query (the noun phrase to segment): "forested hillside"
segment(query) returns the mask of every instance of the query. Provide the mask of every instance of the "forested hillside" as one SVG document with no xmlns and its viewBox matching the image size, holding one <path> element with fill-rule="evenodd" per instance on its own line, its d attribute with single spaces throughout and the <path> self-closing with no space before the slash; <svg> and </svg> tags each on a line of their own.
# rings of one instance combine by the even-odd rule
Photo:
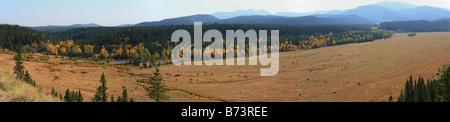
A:
<svg viewBox="0 0 450 122">
<path fill-rule="evenodd" d="M 88 44 L 96 46 L 94 49 L 97 53 L 104 44 L 107 50 L 112 51 L 112 47 L 107 45 L 120 45 L 124 43 L 134 45 L 141 43 L 152 52 L 159 52 L 163 51 L 163 48 L 174 47 L 174 43 L 169 42 L 171 35 L 175 30 L 184 29 L 188 31 L 193 35 L 193 25 L 178 25 L 176 26 L 165 26 L 143 27 L 108 27 L 86 28 L 78 28 L 69 30 L 64 32 L 50 33 L 54 40 L 65 40 L 69 39 L 74 40 L 74 44 Z M 212 29 L 216 29 L 222 32 L 225 37 L 225 30 L 234 30 L 241 29 L 246 31 L 250 29 L 259 30 L 280 30 L 280 41 L 287 41 L 297 47 L 304 43 L 311 43 L 311 48 L 321 47 L 326 45 L 342 44 L 352 42 L 368 41 L 383 38 L 383 34 L 378 34 L 368 29 L 349 25 L 321 25 L 299 26 L 275 25 L 236 24 L 207 24 L 202 26 L 204 31 Z M 319 39 L 315 40 L 313 38 L 320 38 L 331 33 L 334 34 L 324 41 L 322 45 L 313 45 L 314 41 L 319 41 Z M 127 36 L 129 40 L 125 42 Z M 384 36 L 388 36 L 390 34 L 385 34 Z M 337 41 L 334 44 L 333 41 Z"/>
<path fill-rule="evenodd" d="M 49 40 L 48 39 L 50 38 L 48 36 L 39 31 L 34 30 L 30 28 L 18 26 L 19 25 L 9 25 L 3 24 L 1 25 L 0 26 L 0 48 L 4 48 L 6 49 L 13 50 L 18 46 L 27 45 L 35 43 L 39 43 L 39 41 Z"/>
<path fill-rule="evenodd" d="M 396 32 L 445 32 L 450 31 L 450 18 L 445 18 L 443 19 L 442 19 L 434 21 L 421 20 L 413 21 L 403 21 L 389 22 L 385 22 L 380 24 L 380 29 L 392 30 Z"/>
</svg>

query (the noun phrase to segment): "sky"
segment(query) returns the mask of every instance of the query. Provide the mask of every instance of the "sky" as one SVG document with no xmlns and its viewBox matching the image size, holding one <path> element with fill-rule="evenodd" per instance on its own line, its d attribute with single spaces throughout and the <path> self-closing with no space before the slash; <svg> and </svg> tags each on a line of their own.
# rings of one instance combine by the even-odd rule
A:
<svg viewBox="0 0 450 122">
<path fill-rule="evenodd" d="M 358 6 L 378 3 L 384 1 L 398 1 L 413 4 L 419 6 L 425 5 L 450 9 L 450 0 L 0 0 L 0 24 L 16 24 L 24 26 L 68 25 L 75 24 L 83 24 L 94 23 L 106 26 L 114 26 L 124 24 L 135 24 L 147 21 L 157 21 L 169 18 L 199 14 L 211 14 L 217 12 L 229 12 L 242 9 L 245 10 L 250 9 L 265 10 L 273 14 L 277 12 L 298 12 L 300 13 L 324 10 L 342 10 L 355 8 Z"/>
</svg>

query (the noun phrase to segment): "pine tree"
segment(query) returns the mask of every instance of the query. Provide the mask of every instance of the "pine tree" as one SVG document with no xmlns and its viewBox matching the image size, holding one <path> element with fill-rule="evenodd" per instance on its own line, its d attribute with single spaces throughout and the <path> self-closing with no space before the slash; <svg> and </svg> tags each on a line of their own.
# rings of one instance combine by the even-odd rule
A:
<svg viewBox="0 0 450 122">
<path fill-rule="evenodd" d="M 111 102 L 116 102 L 114 100 L 114 96 L 112 94 L 111 96 Z"/>
<path fill-rule="evenodd" d="M 133 98 L 131 98 L 129 102 L 135 102 Z"/>
<path fill-rule="evenodd" d="M 14 74 L 16 74 L 16 79 L 18 80 L 22 80 L 24 76 L 24 70 L 25 68 L 23 64 L 22 51 L 21 49 L 17 49 L 17 53 L 14 57 L 13 59 L 17 62 L 15 62 L 16 65 L 14 67 Z"/>
<path fill-rule="evenodd" d="M 123 90 L 122 97 L 122 102 L 128 102 L 128 98 L 127 89 L 124 88 Z"/>
<path fill-rule="evenodd" d="M 101 87 L 100 85 L 97 89 L 97 91 L 93 99 L 94 102 L 107 102 L 107 95 L 106 90 L 108 89 L 106 85 L 106 81 L 107 83 L 104 73 L 102 73 L 101 80 L 100 79 Z"/>
<path fill-rule="evenodd" d="M 58 97 L 58 93 L 54 88 L 53 86 L 51 93 L 53 95 L 51 96 Z"/>
<path fill-rule="evenodd" d="M 149 81 L 145 82 L 151 86 L 144 86 L 144 90 L 145 88 L 147 91 L 147 95 L 152 99 L 156 101 L 154 102 L 162 102 L 168 100 L 169 97 L 165 94 L 168 90 L 168 88 L 164 85 L 162 81 L 163 81 L 162 77 L 160 75 L 159 71 L 160 71 L 158 67 L 156 67 L 156 72 L 155 72 L 153 77 L 151 77 Z"/>
<path fill-rule="evenodd" d="M 23 81 L 24 81 L 29 84 L 33 83 L 32 82 L 31 76 L 30 75 L 26 69 L 26 72 L 24 76 Z"/>
<path fill-rule="evenodd" d="M 53 96 L 57 97 L 57 94 L 54 88 L 55 87 L 52 87 L 51 94 Z M 55 96 L 55 94 L 56 94 L 56 95 Z"/>
<path fill-rule="evenodd" d="M 79 90 L 78 93 L 77 99 L 78 97 L 78 102 L 83 102 L 83 97 L 81 93 L 81 90 Z"/>
<path fill-rule="evenodd" d="M 78 94 L 76 92 L 72 91 L 70 93 L 70 102 L 78 102 L 77 98 L 78 100 Z"/>
<path fill-rule="evenodd" d="M 397 102 L 404 102 L 404 95 L 403 90 L 402 88 L 400 96 L 398 98 Z"/>
<path fill-rule="evenodd" d="M 67 102 L 71 102 L 71 98 L 70 91 L 68 88 L 65 93 L 64 100 Z"/>
<path fill-rule="evenodd" d="M 389 101 L 387 102 L 393 102 L 392 99 L 393 99 L 391 95 L 389 98 Z"/>
<path fill-rule="evenodd" d="M 118 96 L 118 98 L 116 102 L 122 102 L 122 100 L 121 96 Z"/>
</svg>

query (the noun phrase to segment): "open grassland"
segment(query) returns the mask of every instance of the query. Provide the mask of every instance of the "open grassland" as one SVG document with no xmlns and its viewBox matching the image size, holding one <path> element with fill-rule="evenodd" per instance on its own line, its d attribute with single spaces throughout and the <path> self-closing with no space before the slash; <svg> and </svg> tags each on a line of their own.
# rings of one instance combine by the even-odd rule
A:
<svg viewBox="0 0 450 122">
<path fill-rule="evenodd" d="M 442 33 L 419 33 L 413 38 L 409 37 L 404 33 L 398 33 L 389 39 L 370 42 L 349 44 L 315 49 L 280 53 L 280 71 L 275 77 L 260 77 L 260 69 L 265 66 L 234 66 L 184 66 L 164 65 L 160 67 L 162 76 L 171 90 L 167 93 L 171 97 L 169 101 L 270 101 L 278 102 L 283 101 L 386 101 L 390 95 L 396 98 L 409 75 L 416 77 L 421 76 L 427 79 L 433 76 L 442 65 L 450 63 L 450 33 L 440 32 Z M 61 94 L 68 88 L 72 90 L 81 90 L 85 101 L 90 101 L 99 85 L 100 77 L 103 71 L 106 76 L 109 95 L 120 96 L 123 88 L 127 88 L 129 96 L 139 102 L 152 100 L 145 96 L 146 92 L 138 81 L 152 76 L 155 69 L 146 69 L 121 65 L 110 65 L 88 61 L 76 61 L 56 59 L 51 56 L 50 60 L 45 62 L 33 61 L 26 61 L 24 65 L 38 85 L 48 94 L 53 87 Z M 0 54 L 0 72 L 5 72 L 12 77 L 14 62 L 11 55 Z"/>
</svg>

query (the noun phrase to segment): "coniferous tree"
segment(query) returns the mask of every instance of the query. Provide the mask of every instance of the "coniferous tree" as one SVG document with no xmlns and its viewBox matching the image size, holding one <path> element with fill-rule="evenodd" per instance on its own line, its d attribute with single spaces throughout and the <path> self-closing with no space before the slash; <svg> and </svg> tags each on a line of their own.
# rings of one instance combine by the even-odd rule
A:
<svg viewBox="0 0 450 122">
<path fill-rule="evenodd" d="M 398 98 L 397 102 L 404 102 L 404 95 L 403 90 L 402 88 L 400 96 Z"/>
<path fill-rule="evenodd" d="M 30 75 L 26 69 L 25 74 L 23 78 L 23 82 L 24 81 L 27 83 L 31 84 L 32 80 Z"/>
<path fill-rule="evenodd" d="M 58 93 L 55 91 L 54 86 L 51 91 L 51 95 L 55 97 L 58 97 Z"/>
<path fill-rule="evenodd" d="M 128 102 L 128 98 L 127 89 L 124 88 L 123 90 L 122 97 L 122 102 Z"/>
<path fill-rule="evenodd" d="M 22 51 L 20 48 L 18 50 L 17 48 L 17 53 L 14 57 L 13 59 L 17 62 L 15 62 L 16 65 L 14 67 L 14 74 L 16 74 L 16 79 L 18 80 L 22 80 L 24 76 L 24 70 L 25 68 L 23 64 Z"/>
<path fill-rule="evenodd" d="M 78 102 L 83 102 L 83 97 L 81 93 L 81 90 L 79 90 L 78 93 L 77 99 L 78 97 Z"/>
<path fill-rule="evenodd" d="M 155 72 L 153 77 L 151 77 L 149 81 L 145 82 L 151 86 L 144 86 L 144 90 L 145 88 L 147 91 L 147 95 L 152 99 L 156 101 L 154 102 L 162 102 L 168 100 L 169 97 L 165 94 L 169 89 L 164 85 L 162 81 L 163 81 L 162 77 L 160 75 L 159 71 L 160 71 L 158 67 L 156 67 L 156 72 Z"/>
<path fill-rule="evenodd" d="M 118 96 L 116 103 L 117 102 L 122 102 L 123 98 L 122 100 L 121 96 Z"/>
<path fill-rule="evenodd" d="M 100 79 L 101 87 L 100 85 L 97 89 L 97 91 L 93 99 L 94 102 L 107 102 L 107 95 L 106 90 L 108 89 L 106 85 L 106 81 L 107 83 L 104 73 L 102 73 L 101 80 Z"/>
<path fill-rule="evenodd" d="M 68 88 L 65 93 L 64 100 L 67 102 L 71 102 L 71 98 L 70 91 Z"/>
<path fill-rule="evenodd" d="M 114 96 L 112 94 L 111 97 L 111 101 L 109 102 L 116 102 L 114 100 Z"/>
</svg>

